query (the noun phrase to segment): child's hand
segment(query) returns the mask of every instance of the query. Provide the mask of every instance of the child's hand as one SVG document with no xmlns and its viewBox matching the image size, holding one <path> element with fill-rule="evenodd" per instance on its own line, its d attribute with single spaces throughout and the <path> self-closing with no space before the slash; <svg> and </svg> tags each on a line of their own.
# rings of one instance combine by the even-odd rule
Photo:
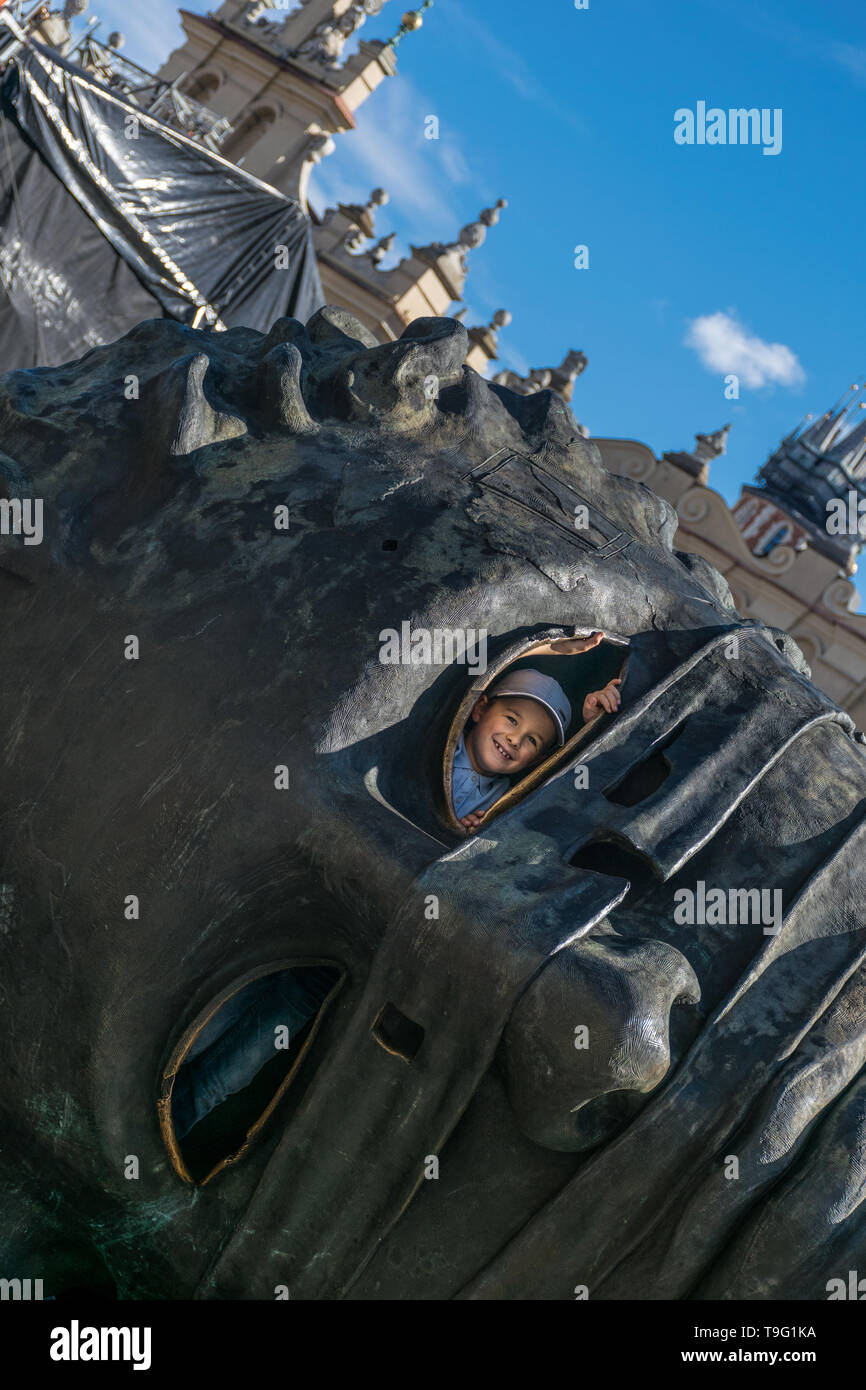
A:
<svg viewBox="0 0 866 1390">
<path fill-rule="evenodd" d="M 621 683 L 621 678 L 614 678 L 601 690 L 587 695 L 583 705 L 583 719 L 586 723 L 596 715 L 604 712 L 615 713 L 621 702 L 621 695 L 617 688 Z"/>
<path fill-rule="evenodd" d="M 460 818 L 460 824 L 468 831 L 472 831 L 478 828 L 483 818 L 483 813 L 474 812 Z"/>
<path fill-rule="evenodd" d="M 554 639 L 549 642 L 546 647 L 534 654 L 539 655 L 550 654 L 565 655 L 573 655 L 582 653 L 595 647 L 604 639 L 604 634 L 601 630 L 586 637 L 578 637 Z"/>
</svg>

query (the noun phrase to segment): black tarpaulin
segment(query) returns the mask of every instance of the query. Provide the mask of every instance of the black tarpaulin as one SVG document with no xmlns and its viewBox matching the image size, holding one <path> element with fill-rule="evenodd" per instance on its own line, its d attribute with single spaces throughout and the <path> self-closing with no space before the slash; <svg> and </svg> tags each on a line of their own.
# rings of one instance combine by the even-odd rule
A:
<svg viewBox="0 0 866 1390">
<path fill-rule="evenodd" d="M 0 95 L 0 370 L 68 362 L 100 343 L 116 339 L 144 318 L 167 317 L 204 327 L 246 326 L 265 331 L 284 314 L 305 319 L 324 303 L 308 221 L 298 204 L 155 118 L 42 45 L 32 43 L 9 65 Z"/>
</svg>

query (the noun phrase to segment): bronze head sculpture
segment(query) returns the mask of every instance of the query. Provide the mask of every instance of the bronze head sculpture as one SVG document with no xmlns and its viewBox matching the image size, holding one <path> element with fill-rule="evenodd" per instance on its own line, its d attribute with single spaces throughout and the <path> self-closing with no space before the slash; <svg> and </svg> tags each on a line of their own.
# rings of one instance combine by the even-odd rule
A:
<svg viewBox="0 0 866 1390">
<path fill-rule="evenodd" d="M 326 307 L 309 321 L 216 333 L 156 320 L 64 367 L 9 373 L 0 383 L 0 475 L 8 502 L 43 501 L 43 544 L 2 536 L 0 973 L 5 997 L 2 1194 L 9 1220 L 4 1263 L 55 1286 L 106 1279 L 126 1297 L 534 1299 L 819 1297 L 858 1245 L 866 1109 L 862 889 L 864 753 L 850 719 L 816 688 L 793 640 L 736 614 L 724 579 L 706 561 L 672 550 L 676 514 L 641 484 L 609 474 L 554 392 L 520 396 L 465 367 L 467 333 L 455 319 L 421 319 L 384 347 L 344 311 Z M 449 804 L 449 752 L 476 696 L 501 671 L 546 644 L 598 629 L 623 686 L 621 711 L 578 732 L 467 838 Z M 249 981 L 311 963 L 332 970 L 333 989 L 240 1136 L 193 1166 L 172 1130 L 171 1087 L 200 1029 Z M 433 634 L 396 660 L 382 660 L 383 632 Z M 462 653 L 444 641 L 441 634 L 471 634 Z"/>
</svg>

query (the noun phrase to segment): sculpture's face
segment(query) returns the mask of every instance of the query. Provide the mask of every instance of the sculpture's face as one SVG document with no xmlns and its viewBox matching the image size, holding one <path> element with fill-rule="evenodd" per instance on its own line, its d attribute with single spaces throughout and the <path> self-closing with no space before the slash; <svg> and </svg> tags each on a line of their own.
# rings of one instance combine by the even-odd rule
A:
<svg viewBox="0 0 866 1390">
<path fill-rule="evenodd" d="M 339 310 L 324 310 L 305 329 L 285 319 L 270 332 L 201 333 L 157 321 L 65 368 L 9 374 L 0 400 L 6 493 L 45 499 L 43 546 L 3 540 L 3 896 L 2 976 L 12 998 L 11 1080 L 2 1097 L 19 1177 L 4 1177 L 11 1200 L 38 1205 L 49 1184 L 76 1205 L 68 1268 L 98 1247 L 123 1290 L 188 1296 L 235 1227 L 205 1292 L 270 1298 L 278 1285 L 301 1297 L 387 1296 L 397 1267 L 375 1249 L 399 1251 L 403 1231 L 437 1250 L 400 1274 L 422 1298 L 454 1294 L 580 1165 L 579 1153 L 623 1128 L 765 941 L 761 926 L 693 931 L 673 920 L 675 883 L 751 884 L 790 829 L 772 801 L 739 850 L 740 805 L 790 741 L 812 725 L 858 755 L 837 712 L 795 668 L 795 644 L 739 621 L 720 576 L 705 563 L 670 551 L 676 516 L 641 485 L 607 475 L 557 396 L 519 397 L 463 368 L 467 334 L 455 320 L 421 320 L 384 348 Z M 573 630 L 602 629 L 626 663 L 622 711 L 556 760 L 552 778 L 525 787 L 479 837 L 466 841 L 447 803 L 444 747 L 502 664 Z M 333 963 L 341 976 L 266 1127 L 196 1195 L 170 1125 L 171 1078 L 205 1019 L 251 977 L 307 960 Z M 498 1214 L 474 1194 L 470 1218 L 438 1209 L 432 1181 L 395 1227 L 435 1155 L 469 1186 L 497 1168 Z M 34 1261 L 59 1245 L 48 1215 L 32 1216 Z M 787 894 L 815 861 L 803 847 L 776 875 Z"/>
</svg>

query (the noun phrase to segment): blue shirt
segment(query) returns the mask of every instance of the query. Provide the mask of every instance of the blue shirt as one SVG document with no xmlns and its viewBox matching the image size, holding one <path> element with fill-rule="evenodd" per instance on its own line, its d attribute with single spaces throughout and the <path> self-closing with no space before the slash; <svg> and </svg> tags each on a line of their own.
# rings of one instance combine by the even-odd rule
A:
<svg viewBox="0 0 866 1390">
<path fill-rule="evenodd" d="M 511 779 L 507 776 L 489 776 L 476 772 L 471 763 L 461 734 L 455 753 L 453 769 L 453 798 L 456 817 L 460 819 L 471 812 L 484 812 L 511 787 Z"/>
</svg>

